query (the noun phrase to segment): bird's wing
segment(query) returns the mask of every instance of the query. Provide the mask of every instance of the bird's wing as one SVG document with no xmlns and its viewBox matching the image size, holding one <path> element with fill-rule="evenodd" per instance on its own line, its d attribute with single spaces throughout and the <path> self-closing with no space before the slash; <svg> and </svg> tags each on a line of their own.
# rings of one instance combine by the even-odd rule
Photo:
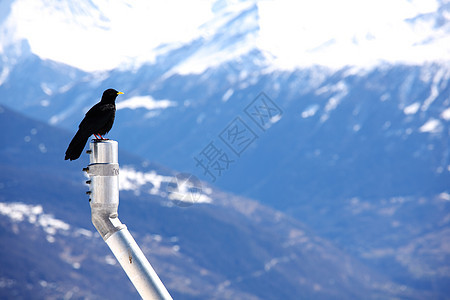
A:
<svg viewBox="0 0 450 300">
<path fill-rule="evenodd" d="M 108 104 L 98 103 L 92 107 L 86 114 L 79 126 L 80 129 L 85 130 L 91 133 L 96 133 L 96 131 L 103 127 L 112 117 L 114 117 L 115 112 L 115 108 L 114 104 Z"/>
</svg>

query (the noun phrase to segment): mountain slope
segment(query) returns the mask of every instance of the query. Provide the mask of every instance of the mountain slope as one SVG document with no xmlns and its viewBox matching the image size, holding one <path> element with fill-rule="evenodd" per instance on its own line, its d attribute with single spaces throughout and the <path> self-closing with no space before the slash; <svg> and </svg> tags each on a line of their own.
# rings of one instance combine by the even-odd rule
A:
<svg viewBox="0 0 450 300">
<path fill-rule="evenodd" d="M 212 199 L 212 204 L 198 204 L 184 209 L 173 205 L 172 201 L 157 195 L 164 191 L 151 180 L 145 184 L 135 176 L 147 174 L 144 178 L 155 178 L 155 174 L 170 179 L 169 172 L 151 164 L 142 168 L 143 162 L 121 151 L 120 160 L 122 172 L 121 183 L 141 183 L 133 189 L 123 187 L 121 193 L 120 218 L 130 229 L 175 298 L 191 299 L 262 299 L 282 297 L 286 299 L 307 298 L 327 299 L 334 297 L 350 299 L 370 295 L 374 298 L 384 295 L 413 295 L 411 290 L 404 290 L 354 260 L 325 240 L 317 237 L 299 222 L 250 200 L 204 187 Z M 69 139 L 65 132 L 25 118 L 2 106 L 0 118 L 3 127 L 7 123 L 10 129 L 1 133 L 0 179 L 2 192 L 0 198 L 2 257 L 9 257 L 1 262 L 2 298 L 31 297 L 87 297 L 91 298 L 118 297 L 134 298 L 135 294 L 124 274 L 117 265 L 105 245 L 93 230 L 90 220 L 87 198 L 79 202 L 86 189 L 80 167 L 87 159 L 83 157 L 74 164 L 63 161 L 64 139 Z M 20 261 L 20 265 L 8 267 L 12 261 Z M 111 288 L 105 288 L 104 282 L 111 282 Z"/>
</svg>

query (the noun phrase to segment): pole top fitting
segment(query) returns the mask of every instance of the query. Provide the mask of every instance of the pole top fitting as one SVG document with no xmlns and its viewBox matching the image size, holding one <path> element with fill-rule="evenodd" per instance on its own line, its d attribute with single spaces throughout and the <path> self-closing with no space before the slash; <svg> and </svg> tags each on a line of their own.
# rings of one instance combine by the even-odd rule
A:
<svg viewBox="0 0 450 300">
<path fill-rule="evenodd" d="M 111 140 L 92 140 L 90 143 L 90 164 L 101 163 L 118 163 L 118 145 L 117 141 Z"/>
</svg>

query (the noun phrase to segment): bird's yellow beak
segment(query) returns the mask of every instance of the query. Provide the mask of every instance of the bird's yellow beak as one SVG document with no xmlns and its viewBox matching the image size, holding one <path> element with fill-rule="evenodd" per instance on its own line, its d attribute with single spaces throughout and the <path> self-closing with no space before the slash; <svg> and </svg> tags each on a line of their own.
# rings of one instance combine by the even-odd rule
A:
<svg viewBox="0 0 450 300">
<path fill-rule="evenodd" d="M 117 92 L 117 95 L 124 94 L 123 92 Z"/>
</svg>

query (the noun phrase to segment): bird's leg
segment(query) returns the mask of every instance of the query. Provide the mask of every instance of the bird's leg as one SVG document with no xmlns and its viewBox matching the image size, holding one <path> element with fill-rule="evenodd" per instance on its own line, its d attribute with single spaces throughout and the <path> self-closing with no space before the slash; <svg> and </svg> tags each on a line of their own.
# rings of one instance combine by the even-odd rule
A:
<svg viewBox="0 0 450 300">
<path fill-rule="evenodd" d="M 94 133 L 94 135 L 98 141 L 99 137 L 97 136 L 98 135 Z"/>
<path fill-rule="evenodd" d="M 104 138 L 103 139 L 102 135 L 98 134 L 99 135 L 101 140 L 109 140 Z"/>
</svg>

